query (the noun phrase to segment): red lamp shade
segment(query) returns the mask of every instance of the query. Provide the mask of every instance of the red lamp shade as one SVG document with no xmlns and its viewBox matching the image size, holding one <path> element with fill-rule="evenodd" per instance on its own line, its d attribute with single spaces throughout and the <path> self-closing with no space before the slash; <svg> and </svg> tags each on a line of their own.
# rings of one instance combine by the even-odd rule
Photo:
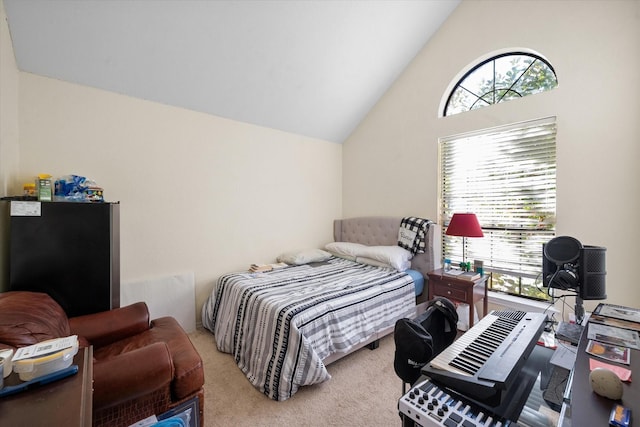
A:
<svg viewBox="0 0 640 427">
<path fill-rule="evenodd" d="M 474 213 L 454 213 L 454 214 L 445 233 L 446 235 L 468 237 L 483 237 L 484 235 L 476 216 Z"/>
</svg>

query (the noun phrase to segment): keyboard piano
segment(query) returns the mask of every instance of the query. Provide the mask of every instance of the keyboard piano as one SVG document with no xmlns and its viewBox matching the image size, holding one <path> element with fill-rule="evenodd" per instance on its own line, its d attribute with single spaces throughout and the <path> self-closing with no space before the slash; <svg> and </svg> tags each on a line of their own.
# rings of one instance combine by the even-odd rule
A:
<svg viewBox="0 0 640 427">
<path fill-rule="evenodd" d="M 506 392 L 512 384 L 541 335 L 547 316 L 541 313 L 530 313 L 512 310 L 496 310 L 491 312 L 437 356 L 422 369 L 422 373 L 441 385 L 488 406 L 498 406 Z"/>
</svg>

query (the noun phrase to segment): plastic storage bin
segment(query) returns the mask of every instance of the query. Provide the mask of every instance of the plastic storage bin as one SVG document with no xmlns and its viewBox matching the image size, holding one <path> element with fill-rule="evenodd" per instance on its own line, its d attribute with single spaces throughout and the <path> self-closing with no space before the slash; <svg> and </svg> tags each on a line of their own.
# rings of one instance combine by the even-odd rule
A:
<svg viewBox="0 0 640 427">
<path fill-rule="evenodd" d="M 20 380 L 24 381 L 28 381 L 39 377 L 68 367 L 72 364 L 73 358 L 77 353 L 78 349 L 77 341 L 73 346 L 48 355 L 15 361 L 13 363 L 13 371 L 18 373 Z"/>
<path fill-rule="evenodd" d="M 0 351 L 0 357 L 4 358 L 3 371 L 2 375 L 4 379 L 5 378 L 7 377 L 11 374 L 12 370 L 12 358 L 14 351 L 13 349 L 6 349 L 8 350 L 4 350 Z"/>
</svg>

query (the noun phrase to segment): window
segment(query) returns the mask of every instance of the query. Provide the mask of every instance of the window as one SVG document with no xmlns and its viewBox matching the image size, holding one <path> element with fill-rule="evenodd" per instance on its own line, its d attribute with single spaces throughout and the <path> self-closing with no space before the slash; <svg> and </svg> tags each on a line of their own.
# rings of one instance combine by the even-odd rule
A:
<svg viewBox="0 0 640 427">
<path fill-rule="evenodd" d="M 467 260 L 483 260 L 485 270 L 493 273 L 492 289 L 537 299 L 548 299 L 547 294 L 541 283 L 542 245 L 555 235 L 556 189 L 556 118 L 546 118 L 441 139 L 439 144 L 440 166 L 440 218 L 445 230 L 454 212 L 472 212 L 476 214 L 483 230 L 484 238 L 465 238 Z M 443 253 L 456 264 L 462 261 L 463 238 L 443 235 Z"/>
<path fill-rule="evenodd" d="M 448 116 L 517 98 L 553 89 L 557 86 L 557 78 L 553 67 L 540 56 L 530 53 L 516 53 L 512 52 L 492 57 L 480 63 L 465 74 L 453 88 L 445 105 L 443 115 Z"/>
</svg>

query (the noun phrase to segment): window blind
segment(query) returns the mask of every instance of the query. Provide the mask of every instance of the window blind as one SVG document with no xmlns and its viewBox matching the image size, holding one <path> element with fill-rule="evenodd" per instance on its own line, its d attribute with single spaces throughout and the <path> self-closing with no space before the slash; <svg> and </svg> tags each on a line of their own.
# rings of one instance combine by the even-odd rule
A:
<svg viewBox="0 0 640 427">
<path fill-rule="evenodd" d="M 555 117 L 519 123 L 440 139 L 439 147 L 440 159 L 440 218 L 446 229 L 454 212 L 472 212 L 476 214 L 486 237 L 480 238 L 466 238 L 466 260 L 483 260 L 485 270 L 533 278 L 541 274 L 542 256 L 542 243 L 546 242 L 555 234 L 556 210 L 556 122 Z M 443 235 L 443 253 L 455 263 L 462 261 L 462 238 Z"/>
</svg>

